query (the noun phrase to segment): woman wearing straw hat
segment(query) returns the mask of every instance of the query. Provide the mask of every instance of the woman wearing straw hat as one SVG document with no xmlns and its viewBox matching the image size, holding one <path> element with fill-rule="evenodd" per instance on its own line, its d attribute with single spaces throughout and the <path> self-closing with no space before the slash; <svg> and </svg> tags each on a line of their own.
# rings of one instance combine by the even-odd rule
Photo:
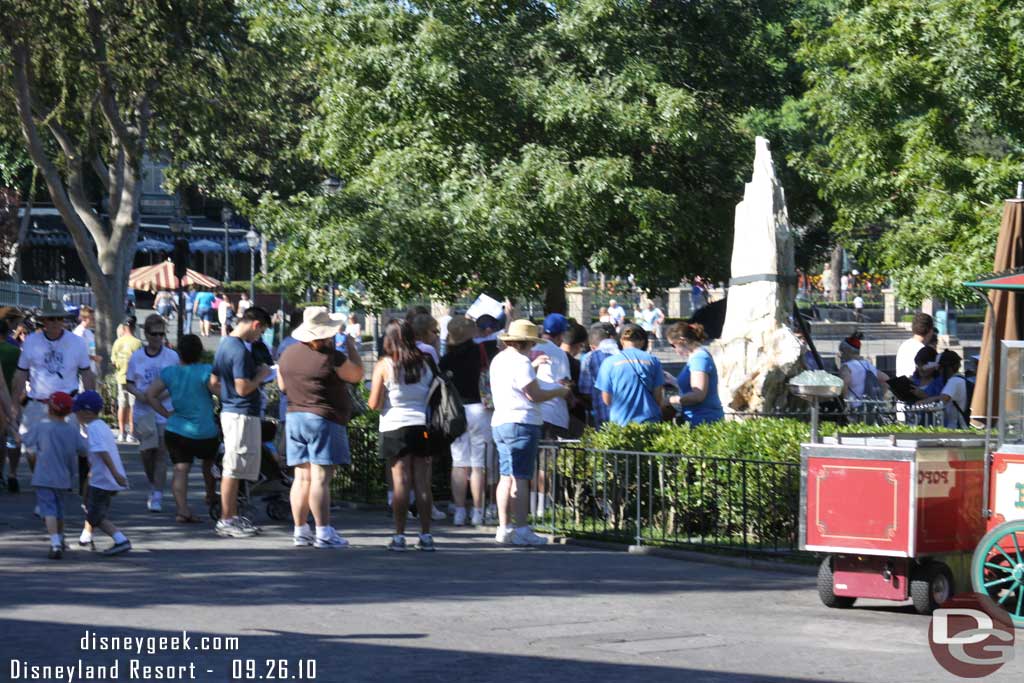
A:
<svg viewBox="0 0 1024 683">
<path fill-rule="evenodd" d="M 328 549 L 346 547 L 349 543 L 339 535 L 330 523 L 330 482 L 336 466 L 350 462 L 346 424 L 351 416 L 351 405 L 345 383 L 361 382 L 364 369 L 350 337 L 346 354 L 335 349 L 334 336 L 345 323 L 345 315 L 331 315 L 325 307 L 309 307 L 303 311 L 303 323 L 292 332 L 292 338 L 298 342 L 288 347 L 280 357 L 277 381 L 288 400 L 286 428 L 288 465 L 294 467 L 295 476 L 290 495 L 294 524 L 293 545 Z M 311 510 L 316 524 L 315 534 L 309 529 L 307 520 Z"/>
<path fill-rule="evenodd" d="M 383 346 L 384 355 L 374 368 L 368 405 L 371 409 L 382 410 L 379 422 L 381 455 L 391 470 L 394 491 L 393 506 L 395 533 L 387 548 L 392 551 L 406 551 L 405 528 L 409 497 L 407 482 L 412 479 L 421 531 L 417 548 L 423 551 L 433 551 L 435 547 L 431 534 L 432 508 L 431 475 L 432 463 L 427 440 L 427 404 L 429 391 L 434 375 L 428 363 L 426 354 L 418 348 L 411 324 L 407 320 L 393 319 L 385 327 Z"/>
<path fill-rule="evenodd" d="M 529 483 L 534 474 L 543 422 L 539 405 L 548 400 L 567 396 L 570 390 L 566 385 L 543 390 L 537 380 L 535 366 L 550 361 L 542 355 L 531 362 L 529 354 L 534 345 L 542 341 L 537 326 L 525 319 L 513 321 L 507 333 L 498 336 L 507 347 L 493 359 L 490 368 L 490 380 L 494 411 L 491 424 L 493 437 L 499 455 L 500 479 L 497 491 L 499 525 L 495 538 L 499 544 L 525 545 L 543 545 L 548 541 L 534 533 L 527 523 L 529 508 Z M 509 514 L 510 503 L 515 525 L 510 525 Z"/>
</svg>

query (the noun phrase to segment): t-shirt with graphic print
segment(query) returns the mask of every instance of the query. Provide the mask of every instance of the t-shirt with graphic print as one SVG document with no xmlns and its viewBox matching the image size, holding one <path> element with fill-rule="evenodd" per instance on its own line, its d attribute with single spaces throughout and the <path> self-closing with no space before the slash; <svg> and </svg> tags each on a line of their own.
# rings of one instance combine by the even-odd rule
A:
<svg viewBox="0 0 1024 683">
<path fill-rule="evenodd" d="M 179 355 L 173 350 L 165 346 L 155 355 L 150 355 L 146 347 L 141 348 L 134 352 L 130 358 L 126 375 L 128 385 L 134 385 L 134 389 L 140 394 L 144 394 L 155 379 L 160 376 L 160 372 L 165 368 L 179 364 Z M 152 407 L 144 401 L 138 401 L 135 406 L 135 415 L 141 415 L 155 413 Z M 167 396 L 162 403 L 167 410 L 172 410 L 173 406 L 171 399 Z M 156 419 L 158 423 L 165 423 L 166 419 L 156 413 Z"/>
<path fill-rule="evenodd" d="M 79 385 L 79 371 L 90 369 L 90 360 L 85 340 L 65 330 L 56 340 L 48 339 L 43 331 L 37 331 L 26 338 L 18 363 L 18 368 L 28 373 L 30 399 L 47 400 L 52 393 L 59 391 L 70 393 L 77 392 Z"/>
</svg>

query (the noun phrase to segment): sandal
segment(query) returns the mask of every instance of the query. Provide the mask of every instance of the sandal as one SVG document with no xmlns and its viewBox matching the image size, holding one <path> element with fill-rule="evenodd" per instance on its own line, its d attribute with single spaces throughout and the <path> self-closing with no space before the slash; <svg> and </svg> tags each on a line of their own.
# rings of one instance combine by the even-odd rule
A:
<svg viewBox="0 0 1024 683">
<path fill-rule="evenodd" d="M 180 524 L 192 524 L 201 523 L 202 521 L 200 518 L 193 515 L 186 516 L 182 515 L 176 515 L 175 521 Z"/>
</svg>

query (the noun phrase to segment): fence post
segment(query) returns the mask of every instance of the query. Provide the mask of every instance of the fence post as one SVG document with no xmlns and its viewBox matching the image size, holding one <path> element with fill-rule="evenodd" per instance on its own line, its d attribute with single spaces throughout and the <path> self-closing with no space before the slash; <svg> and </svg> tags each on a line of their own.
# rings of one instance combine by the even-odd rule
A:
<svg viewBox="0 0 1024 683">
<path fill-rule="evenodd" d="M 547 487 L 551 495 L 551 517 L 550 532 L 553 537 L 556 531 L 557 505 L 558 492 L 557 483 L 557 461 L 560 450 L 560 446 L 555 446 L 550 449 L 552 454 L 550 459 L 551 465 L 551 473 L 548 479 L 549 483 Z"/>
<path fill-rule="evenodd" d="M 642 536 L 640 524 L 641 516 L 641 473 L 640 460 L 641 456 L 637 452 L 636 457 L 637 464 L 636 469 L 636 546 L 642 546 Z"/>
<path fill-rule="evenodd" d="M 744 459 L 741 463 L 742 493 L 743 543 L 744 551 L 749 551 L 748 540 L 748 522 L 747 515 L 748 511 L 747 478 L 747 463 Z"/>
</svg>

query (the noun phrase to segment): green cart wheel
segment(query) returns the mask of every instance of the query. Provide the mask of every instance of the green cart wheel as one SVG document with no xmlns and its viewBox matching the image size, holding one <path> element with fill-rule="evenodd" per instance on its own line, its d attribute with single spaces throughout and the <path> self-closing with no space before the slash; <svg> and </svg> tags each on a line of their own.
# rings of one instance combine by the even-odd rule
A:
<svg viewBox="0 0 1024 683">
<path fill-rule="evenodd" d="M 1024 628 L 1024 549 L 1024 519 L 1003 523 L 989 531 L 980 541 L 973 555 L 971 566 L 971 575 L 972 585 L 975 592 L 987 595 L 1008 612 L 1017 628 Z"/>
</svg>

